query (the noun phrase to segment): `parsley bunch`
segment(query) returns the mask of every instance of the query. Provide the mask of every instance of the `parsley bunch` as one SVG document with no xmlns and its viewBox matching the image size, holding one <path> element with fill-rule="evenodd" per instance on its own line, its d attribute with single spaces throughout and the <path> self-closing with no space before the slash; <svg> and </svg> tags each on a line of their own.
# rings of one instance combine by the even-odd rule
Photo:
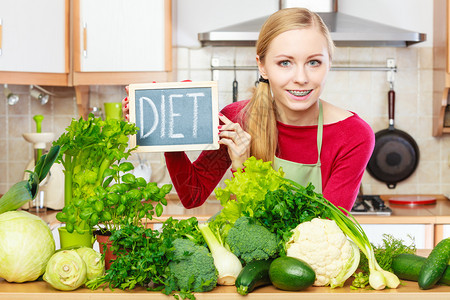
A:
<svg viewBox="0 0 450 300">
<path fill-rule="evenodd" d="M 179 283 L 170 270 L 170 263 L 177 262 L 175 258 L 175 244 L 178 239 L 185 239 L 191 241 L 196 245 L 201 246 L 205 246 L 205 242 L 198 228 L 198 220 L 194 217 L 183 220 L 177 220 L 170 217 L 164 222 L 160 231 L 131 224 L 126 225 L 114 232 L 110 238 L 112 241 L 112 250 L 117 257 L 103 276 L 87 282 L 86 286 L 91 289 L 96 289 L 102 286 L 112 289 L 118 288 L 124 290 L 131 290 L 138 286 L 144 287 L 152 291 L 160 291 L 167 295 L 173 293 L 176 298 L 180 297 L 184 299 L 195 299 L 191 289 L 180 289 Z"/>
</svg>

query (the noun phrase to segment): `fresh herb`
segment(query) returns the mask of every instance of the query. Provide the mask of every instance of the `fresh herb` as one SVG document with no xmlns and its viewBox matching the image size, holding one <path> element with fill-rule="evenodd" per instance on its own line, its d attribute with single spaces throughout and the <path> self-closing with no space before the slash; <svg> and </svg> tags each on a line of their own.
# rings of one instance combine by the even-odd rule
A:
<svg viewBox="0 0 450 300">
<path fill-rule="evenodd" d="M 389 272 L 393 272 L 392 265 L 392 261 L 395 256 L 405 253 L 412 254 L 416 254 L 416 248 L 413 237 L 409 236 L 407 237 L 411 240 L 407 244 L 403 239 L 396 238 L 392 235 L 388 234 L 382 234 L 382 244 L 376 246 L 372 244 L 373 249 L 375 258 L 381 268 Z M 360 261 L 359 267 L 360 271 L 354 275 L 355 278 L 352 283 L 352 288 L 365 288 L 368 283 L 369 273 L 370 269 L 368 259 L 362 255 Z"/>
<path fill-rule="evenodd" d="M 66 223 L 67 232 L 79 231 L 88 226 L 91 228 L 101 223 L 99 230 L 103 233 L 118 230 L 121 226 L 131 224 L 139 226 L 144 218 L 151 220 L 155 214 L 158 218 L 163 213 L 163 205 L 167 205 L 167 201 L 165 197 L 172 189 L 172 184 L 166 184 L 159 188 L 155 182 L 151 182 L 147 183 L 144 178 L 136 177 L 130 173 L 124 173 L 134 169 L 134 166 L 129 162 L 125 162 L 118 165 L 115 164 L 104 172 L 105 181 L 102 186 L 97 186 L 94 191 L 96 194 L 84 200 L 78 198 L 70 204 L 65 206 L 56 216 L 59 221 Z M 111 184 L 115 179 L 115 183 Z"/>
<path fill-rule="evenodd" d="M 102 286 L 112 289 L 118 288 L 124 290 L 130 290 L 138 286 L 146 287 L 150 291 L 161 291 L 167 295 L 173 294 L 175 298 L 191 299 L 195 299 L 192 289 L 186 288 L 181 289 L 176 278 L 175 278 L 170 269 L 170 263 L 179 261 L 179 259 L 175 259 L 175 249 L 174 242 L 178 239 L 187 239 L 199 246 L 205 246 L 205 242 L 201 234 L 198 229 L 198 220 L 194 217 L 183 220 L 177 220 L 170 217 L 163 224 L 161 230 L 156 230 L 132 224 L 125 225 L 113 233 L 110 239 L 112 240 L 112 250 L 117 256 L 104 276 L 88 282 L 87 281 L 86 286 L 91 289 L 96 289 Z"/>
<path fill-rule="evenodd" d="M 274 191 L 268 191 L 263 201 L 256 203 L 255 210 L 255 218 L 272 232 L 277 234 L 278 246 L 278 250 L 281 255 L 285 254 L 285 246 L 292 235 L 292 229 L 296 228 L 301 223 L 309 221 L 317 217 L 325 217 L 326 213 L 323 207 L 313 198 L 306 197 L 305 194 L 315 198 L 314 186 L 310 184 L 305 188 L 302 193 L 295 192 L 284 184 Z"/>
</svg>

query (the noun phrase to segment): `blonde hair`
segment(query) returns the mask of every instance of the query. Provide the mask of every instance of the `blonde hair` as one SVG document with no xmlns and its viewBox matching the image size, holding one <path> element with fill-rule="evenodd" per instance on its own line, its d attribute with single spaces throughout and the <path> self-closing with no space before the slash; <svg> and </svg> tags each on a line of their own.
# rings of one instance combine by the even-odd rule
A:
<svg viewBox="0 0 450 300">
<path fill-rule="evenodd" d="M 251 99 L 244 109 L 241 116 L 245 130 L 252 136 L 250 154 L 265 161 L 273 161 L 277 149 L 278 135 L 276 120 L 276 112 L 272 97 L 269 83 L 260 82 L 256 88 Z M 297 29 L 304 29 L 314 27 L 318 28 L 327 40 L 329 57 L 331 61 L 334 50 L 334 45 L 327 27 L 318 15 L 304 8 L 287 8 L 278 11 L 270 16 L 262 26 L 256 46 L 256 53 L 259 57 L 260 61 L 263 63 L 271 41 L 280 34 L 287 31 Z"/>
</svg>

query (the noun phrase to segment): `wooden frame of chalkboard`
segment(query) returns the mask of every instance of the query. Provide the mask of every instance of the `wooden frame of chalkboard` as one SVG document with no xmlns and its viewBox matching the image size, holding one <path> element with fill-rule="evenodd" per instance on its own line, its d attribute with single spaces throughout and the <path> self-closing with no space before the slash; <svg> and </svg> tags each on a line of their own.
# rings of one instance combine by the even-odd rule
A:
<svg viewBox="0 0 450 300">
<path fill-rule="evenodd" d="M 130 137 L 130 147 L 137 147 L 136 152 L 161 152 L 207 150 L 214 150 L 219 148 L 218 123 L 218 93 L 217 82 L 211 81 L 203 82 L 174 82 L 139 84 L 129 84 L 129 120 L 139 128 L 138 133 Z"/>
</svg>

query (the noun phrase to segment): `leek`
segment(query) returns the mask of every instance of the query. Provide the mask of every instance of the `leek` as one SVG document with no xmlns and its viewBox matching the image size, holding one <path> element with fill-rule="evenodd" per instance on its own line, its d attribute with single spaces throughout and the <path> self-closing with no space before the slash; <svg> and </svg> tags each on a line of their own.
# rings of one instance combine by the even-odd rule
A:
<svg viewBox="0 0 450 300">
<path fill-rule="evenodd" d="M 52 146 L 48 153 L 42 156 L 36 165 L 34 171 L 26 171 L 31 174 L 28 179 L 19 182 L 15 184 L 0 198 L 0 214 L 9 211 L 16 210 L 31 200 L 34 200 L 39 190 L 39 183 L 44 180 L 59 154 L 60 148 L 59 146 Z"/>
</svg>

